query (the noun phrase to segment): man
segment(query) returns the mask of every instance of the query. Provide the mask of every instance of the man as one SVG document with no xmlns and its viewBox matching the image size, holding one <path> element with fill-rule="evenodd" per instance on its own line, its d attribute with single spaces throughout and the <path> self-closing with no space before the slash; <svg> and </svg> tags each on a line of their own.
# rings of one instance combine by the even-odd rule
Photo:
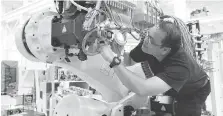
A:
<svg viewBox="0 0 223 116">
<path fill-rule="evenodd" d="M 141 75 L 134 73 L 127 69 L 125 64 L 122 62 L 126 62 L 127 57 L 125 57 L 125 61 L 121 61 L 119 57 L 116 57 L 109 46 L 102 46 L 101 53 L 102 57 L 107 61 L 111 63 L 110 67 L 114 69 L 116 74 L 125 86 L 133 92 L 139 95 L 144 96 L 152 96 L 164 93 L 171 90 L 174 92 L 174 96 L 177 100 L 177 109 L 175 110 L 176 116 L 201 116 L 201 109 L 202 105 L 205 101 L 210 92 L 210 83 L 207 74 L 202 70 L 194 59 L 182 48 L 181 35 L 182 34 L 178 26 L 174 23 L 170 21 L 161 20 L 158 24 L 149 29 L 147 35 L 142 42 L 141 42 L 130 52 L 129 57 L 133 62 L 126 64 L 129 66 L 135 63 L 141 63 L 142 67 L 137 67 L 142 69 L 145 74 L 146 80 Z M 151 78 L 148 69 L 150 68 L 143 68 L 150 64 L 151 69 L 153 73 Z"/>
</svg>

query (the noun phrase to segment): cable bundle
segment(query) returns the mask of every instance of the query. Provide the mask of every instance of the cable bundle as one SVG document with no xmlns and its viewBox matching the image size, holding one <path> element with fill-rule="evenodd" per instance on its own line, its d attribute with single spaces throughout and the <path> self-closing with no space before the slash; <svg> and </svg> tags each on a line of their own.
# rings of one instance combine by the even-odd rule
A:
<svg viewBox="0 0 223 116">
<path fill-rule="evenodd" d="M 187 53 L 194 59 L 196 59 L 195 49 L 192 39 L 192 37 L 188 29 L 187 28 L 186 24 L 180 19 L 175 17 L 171 17 L 174 19 L 175 19 L 175 25 L 176 23 L 179 28 L 182 34 L 181 36 L 182 42 L 182 46 Z"/>
</svg>

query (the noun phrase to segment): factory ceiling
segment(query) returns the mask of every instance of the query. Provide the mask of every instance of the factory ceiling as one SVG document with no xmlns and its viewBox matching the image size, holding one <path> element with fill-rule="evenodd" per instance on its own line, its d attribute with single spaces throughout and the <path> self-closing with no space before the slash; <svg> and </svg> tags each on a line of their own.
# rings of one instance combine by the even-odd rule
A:
<svg viewBox="0 0 223 116">
<path fill-rule="evenodd" d="M 223 32 L 223 10 L 221 10 L 223 5 L 223 1 L 221 0 L 187 0 L 186 4 L 187 6 L 187 11 L 188 15 L 192 15 L 190 17 L 190 19 L 205 19 L 205 21 L 201 22 L 201 28 L 202 33 L 206 34 L 208 33 L 212 33 L 217 32 L 215 33 Z M 2 10 L 1 17 L 10 12 L 16 10 L 16 9 L 33 2 L 39 1 L 37 0 L 1 0 L 1 8 Z M 160 7 L 162 8 L 165 14 L 174 15 L 174 0 L 159 0 Z M 207 21 L 211 19 L 215 19 L 211 21 Z M 202 12 L 203 10 L 208 11 L 206 12 Z M 193 13 L 194 11 L 194 15 Z"/>
</svg>

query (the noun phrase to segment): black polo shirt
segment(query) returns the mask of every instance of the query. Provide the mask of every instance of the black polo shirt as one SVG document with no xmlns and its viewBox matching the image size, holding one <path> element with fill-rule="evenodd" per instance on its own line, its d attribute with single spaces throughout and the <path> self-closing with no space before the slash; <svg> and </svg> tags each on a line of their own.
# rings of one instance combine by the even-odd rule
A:
<svg viewBox="0 0 223 116">
<path fill-rule="evenodd" d="M 167 56 L 163 61 L 159 62 L 154 56 L 144 53 L 141 48 L 142 44 L 142 42 L 141 42 L 130 52 L 130 56 L 135 62 L 139 62 L 148 61 L 152 71 L 153 71 L 154 75 L 158 77 L 164 81 L 170 86 L 178 93 L 182 95 L 187 94 L 193 93 L 194 92 L 203 86 L 204 86 L 206 79 L 207 81 L 208 76 L 196 62 L 193 58 L 192 58 L 185 52 L 183 48 L 180 48 L 175 52 Z"/>
</svg>

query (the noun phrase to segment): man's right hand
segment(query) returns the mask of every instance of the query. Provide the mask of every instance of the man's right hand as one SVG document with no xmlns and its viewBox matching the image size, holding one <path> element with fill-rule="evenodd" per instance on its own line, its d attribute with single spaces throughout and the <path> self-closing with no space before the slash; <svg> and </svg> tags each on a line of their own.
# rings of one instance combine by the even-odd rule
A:
<svg viewBox="0 0 223 116">
<path fill-rule="evenodd" d="M 119 56 L 122 55 L 123 55 L 124 51 L 124 46 L 122 46 L 116 43 L 117 42 L 112 42 L 111 47 L 112 51 Z"/>
<path fill-rule="evenodd" d="M 112 51 L 110 46 L 108 45 L 101 45 L 100 49 L 100 53 L 101 55 L 104 59 L 105 60 L 110 63 L 111 63 L 113 59 L 115 56 L 114 52 Z"/>
<path fill-rule="evenodd" d="M 125 52 L 124 50 L 124 46 L 121 46 L 116 43 L 117 42 L 112 42 L 111 47 L 112 51 L 119 56 L 123 56 L 124 57 L 124 61 L 121 62 L 124 63 L 125 66 L 131 66 L 135 64 L 136 62 L 135 63 L 129 55 L 130 53 Z"/>
</svg>

